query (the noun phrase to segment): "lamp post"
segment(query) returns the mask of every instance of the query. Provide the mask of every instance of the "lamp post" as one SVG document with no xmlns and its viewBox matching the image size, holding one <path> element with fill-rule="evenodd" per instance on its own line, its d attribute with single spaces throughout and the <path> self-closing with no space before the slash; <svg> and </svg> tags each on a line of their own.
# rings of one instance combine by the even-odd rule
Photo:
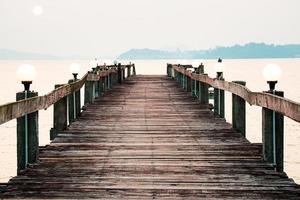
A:
<svg viewBox="0 0 300 200">
<path fill-rule="evenodd" d="M 273 164 L 277 171 L 282 172 L 283 170 L 283 153 L 284 155 L 283 146 L 284 142 L 283 141 L 284 127 L 283 129 L 284 123 L 284 119 L 283 115 L 272 110 L 266 108 L 262 108 L 262 131 L 263 131 L 262 135 L 263 145 L 264 159 L 269 162 Z M 281 76 L 281 69 L 279 65 L 273 64 L 267 64 L 263 70 L 263 75 L 266 81 L 269 85 L 269 90 L 263 93 L 267 93 L 283 97 L 285 92 L 275 90 L 276 83 L 277 83 Z"/>
<path fill-rule="evenodd" d="M 223 118 L 224 118 L 225 114 L 225 106 L 224 108 L 225 101 L 224 94 L 224 90 L 218 89 L 219 88 L 214 88 L 214 114 L 219 116 Z M 224 80 L 223 75 L 224 69 L 225 67 L 223 63 L 221 58 L 219 58 L 217 63 L 214 66 L 214 67 L 216 74 L 216 79 L 220 81 L 222 81 Z"/>
<path fill-rule="evenodd" d="M 194 60 L 192 63 L 193 68 L 194 67 L 196 75 L 197 74 L 203 74 L 204 72 L 204 68 L 203 61 L 201 60 Z M 202 83 L 199 81 L 194 81 L 194 83 L 195 93 L 194 91 L 195 96 L 199 98 L 200 100 L 200 93 L 201 85 L 205 84 L 203 83 Z"/>
<path fill-rule="evenodd" d="M 80 100 L 80 89 L 79 91 L 75 91 L 67 97 L 68 105 L 68 113 L 69 121 L 70 123 L 74 121 L 80 114 L 80 107 L 81 109 Z M 73 76 L 73 79 L 71 79 L 67 82 L 70 83 L 75 82 L 78 80 L 77 77 L 80 71 L 81 66 L 77 63 L 72 63 L 69 68 L 70 71 Z"/>
<path fill-rule="evenodd" d="M 25 169 L 28 164 L 36 163 L 38 156 L 38 148 L 39 144 L 38 135 L 38 112 L 36 112 L 24 115 L 23 117 L 17 118 L 17 173 L 19 174 L 21 170 Z M 34 66 L 28 64 L 24 64 L 19 67 L 17 71 L 17 76 L 19 80 L 24 86 L 24 91 L 16 93 L 16 100 L 18 101 L 37 96 L 38 92 L 30 91 L 30 86 L 35 78 L 37 74 Z"/>
<path fill-rule="evenodd" d="M 71 74 L 72 72 L 72 74 L 74 78 L 73 80 L 76 81 L 77 79 L 77 77 L 80 71 L 80 67 L 81 68 L 80 64 L 76 63 L 72 63 L 70 66 L 70 69 L 69 67 Z"/>
<path fill-rule="evenodd" d="M 94 60 L 90 61 L 90 65 L 92 69 L 92 72 L 95 73 L 96 73 L 96 69 L 98 66 L 98 61 L 96 57 Z"/>
</svg>

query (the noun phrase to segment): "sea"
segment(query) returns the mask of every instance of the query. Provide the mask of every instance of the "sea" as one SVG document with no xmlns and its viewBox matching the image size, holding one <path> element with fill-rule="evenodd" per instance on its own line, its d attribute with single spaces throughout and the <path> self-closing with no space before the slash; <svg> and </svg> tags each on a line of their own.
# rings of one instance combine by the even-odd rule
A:
<svg viewBox="0 0 300 200">
<path fill-rule="evenodd" d="M 71 63 L 79 63 L 81 66 L 79 77 L 83 76 L 87 71 L 91 69 L 89 60 L 67 60 L 61 61 L 49 60 L 2 60 L 0 63 L 1 76 L 0 83 L 0 105 L 15 101 L 16 96 L 16 92 L 23 90 L 23 86 L 17 78 L 16 72 L 19 66 L 23 64 L 30 64 L 34 65 L 37 71 L 37 76 L 30 88 L 42 95 L 46 94 L 54 89 L 55 84 L 67 83 L 72 77 L 69 67 Z M 223 62 L 225 64 L 224 77 L 226 81 L 246 81 L 246 85 L 250 90 L 259 92 L 268 90 L 268 86 L 262 75 L 263 68 L 268 64 L 276 64 L 282 67 L 282 75 L 277 84 L 275 89 L 283 91 L 285 97 L 300 103 L 300 89 L 299 85 L 300 79 L 300 59 L 294 59 L 224 59 Z M 286 117 L 284 118 L 284 164 L 285 172 L 298 183 L 300 183 L 300 124 Z M 0 182 L 6 182 L 12 177 L 16 175 L 16 120 L 12 120 L 4 124 L 0 125 Z M 246 138 L 251 142 L 262 142 L 262 130 L 261 108 L 247 104 L 246 109 Z M 166 69 L 167 63 L 176 63 L 176 60 L 130 60 L 135 64 L 137 74 L 145 74 L 166 75 Z M 52 106 L 45 110 L 39 111 L 39 140 L 40 146 L 50 144 L 49 131 L 53 124 L 53 109 Z M 225 92 L 225 117 L 227 122 L 231 123 L 231 93 Z M 215 78 L 214 65 L 218 60 L 203 60 L 205 67 L 205 72 Z M 192 63 L 192 60 L 187 60 L 188 63 Z"/>
</svg>

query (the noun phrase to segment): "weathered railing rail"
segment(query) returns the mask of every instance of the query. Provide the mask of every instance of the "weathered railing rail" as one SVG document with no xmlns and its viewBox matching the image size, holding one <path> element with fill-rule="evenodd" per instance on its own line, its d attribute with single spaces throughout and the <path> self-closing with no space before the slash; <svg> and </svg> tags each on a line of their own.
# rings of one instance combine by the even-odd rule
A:
<svg viewBox="0 0 300 200">
<path fill-rule="evenodd" d="M 289 99 L 283 97 L 283 92 L 279 91 L 253 92 L 251 91 L 245 86 L 246 82 L 242 81 L 237 81 L 229 82 L 224 80 L 222 76 L 218 78 L 212 78 L 205 74 L 204 73 L 204 66 L 200 64 L 199 68 L 195 68 L 195 72 L 187 69 L 193 66 L 188 65 L 172 64 L 167 64 L 167 71 L 168 75 L 176 80 L 178 84 L 193 96 L 198 97 L 201 103 L 208 104 L 209 100 L 209 96 L 208 87 L 214 87 L 214 114 L 223 118 L 225 117 L 225 100 L 224 91 L 232 93 L 232 126 L 246 138 L 246 109 L 245 102 L 247 102 L 251 105 L 254 105 L 262 107 L 262 130 L 263 156 L 265 160 L 273 164 L 274 168 L 278 171 L 283 171 L 284 149 L 284 116 L 288 117 L 296 122 L 300 122 L 300 104 Z"/>
<path fill-rule="evenodd" d="M 64 85 L 55 89 L 46 95 L 33 97 L 26 99 L 1 105 L 0 106 L 0 124 L 4 123 L 17 118 L 36 111 L 46 109 L 61 99 L 81 89 L 86 82 L 87 81 L 98 81 L 102 77 L 106 77 L 113 73 L 117 73 L 117 69 L 109 69 L 106 71 L 99 71 L 99 73 L 88 73 L 84 75 L 81 79 L 75 82 Z M 132 65 L 125 65 L 121 68 L 123 69 L 127 68 Z"/>
<path fill-rule="evenodd" d="M 115 84 L 121 84 L 125 78 L 131 77 L 131 70 L 133 71 L 132 75 L 135 75 L 135 64 L 123 65 L 120 63 L 117 65 L 103 66 L 99 66 L 88 72 L 79 80 L 75 79 L 69 80 L 69 83 L 55 85 L 55 89 L 46 95 L 38 96 L 36 92 L 27 91 L 17 93 L 17 97 L 18 101 L 2 105 L 0 105 L 0 125 L 13 119 L 17 119 L 17 169 L 18 173 L 22 170 L 26 168 L 28 164 L 32 164 L 36 162 L 38 158 L 38 110 L 46 109 L 52 105 L 54 105 L 53 118 L 53 127 L 50 131 L 50 139 L 53 140 L 59 132 L 65 130 L 69 124 L 76 120 L 76 118 L 80 116 L 81 109 L 80 96 L 80 89 L 85 85 L 85 104 L 93 103 L 94 99 L 100 96 L 108 90 Z"/>
<path fill-rule="evenodd" d="M 192 73 L 191 71 L 181 67 L 177 65 L 173 65 L 174 70 L 183 74 L 191 78 L 191 79 L 205 83 L 212 87 L 227 91 L 241 97 L 251 105 L 254 105 L 266 108 L 280 113 L 287 117 L 288 117 L 300 123 L 300 103 L 298 103 L 289 99 L 278 96 L 268 93 L 258 92 L 254 92 L 250 91 L 247 87 L 233 82 L 224 81 L 212 78 L 207 75 Z"/>
</svg>

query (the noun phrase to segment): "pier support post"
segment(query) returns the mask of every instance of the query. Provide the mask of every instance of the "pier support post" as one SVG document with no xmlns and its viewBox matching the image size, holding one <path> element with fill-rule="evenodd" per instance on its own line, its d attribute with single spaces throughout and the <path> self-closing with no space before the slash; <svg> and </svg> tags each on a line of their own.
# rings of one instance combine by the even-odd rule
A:
<svg viewBox="0 0 300 200">
<path fill-rule="evenodd" d="M 133 75 L 137 75 L 136 74 L 135 64 L 132 64 L 133 70 Z"/>
<path fill-rule="evenodd" d="M 68 124 L 67 122 L 68 116 L 68 106 L 67 97 L 65 97 L 54 103 L 53 110 L 53 128 L 51 128 L 50 133 L 50 140 L 52 140 L 56 138 L 58 132 L 66 129 Z M 56 84 L 55 87 L 55 89 L 64 85 L 65 84 Z"/>
<path fill-rule="evenodd" d="M 99 83 L 98 85 L 96 81 L 95 83 L 95 98 L 99 97 L 100 95 L 100 90 Z"/>
<path fill-rule="evenodd" d="M 171 76 L 172 72 L 171 74 L 172 64 L 167 64 L 167 76 L 170 77 L 171 77 Z"/>
<path fill-rule="evenodd" d="M 186 76 L 186 91 L 189 93 L 191 93 L 192 89 L 191 91 L 191 86 L 192 82 L 190 77 L 188 76 Z"/>
<path fill-rule="evenodd" d="M 131 75 L 131 66 L 127 67 L 127 77 L 130 77 Z"/>
<path fill-rule="evenodd" d="M 191 86 L 192 90 L 191 88 L 192 93 L 192 97 L 196 97 L 197 96 L 196 93 L 196 83 L 197 81 L 193 79 L 191 79 Z"/>
<path fill-rule="evenodd" d="M 103 95 L 105 91 L 104 81 L 104 77 L 100 77 L 99 84 L 100 96 L 104 96 Z"/>
<path fill-rule="evenodd" d="M 209 85 L 205 83 L 199 81 L 199 99 L 201 104 L 208 104 L 209 102 L 209 90 L 208 92 Z M 201 74 L 204 75 L 208 75 L 206 74 Z"/>
<path fill-rule="evenodd" d="M 232 94 L 232 125 L 234 129 L 235 129 L 242 134 L 242 136 L 246 137 L 246 104 L 244 99 L 234 94 Z M 233 83 L 236 83 L 245 86 L 247 82 L 243 81 L 233 81 Z"/>
<path fill-rule="evenodd" d="M 78 118 L 81 114 L 81 99 L 80 88 L 79 90 L 75 92 L 75 99 L 76 107 L 75 105 L 76 109 L 76 118 Z"/>
<path fill-rule="evenodd" d="M 69 123 L 71 123 L 75 121 L 76 117 L 76 112 L 77 114 L 76 107 L 76 96 L 74 91 L 72 94 L 68 95 L 68 106 L 69 110 L 68 108 Z M 67 82 L 70 83 L 74 82 L 74 80 L 72 79 Z"/>
<path fill-rule="evenodd" d="M 93 103 L 94 99 L 94 94 L 95 90 L 94 81 L 86 81 L 85 84 L 85 94 L 84 103 L 85 105 Z M 93 72 L 88 72 L 91 73 Z"/>
<path fill-rule="evenodd" d="M 118 83 L 121 84 L 122 82 L 122 76 L 123 78 L 122 73 L 121 64 L 119 63 L 117 67 L 118 79 Z"/>
<path fill-rule="evenodd" d="M 220 117 L 223 118 L 225 117 L 225 95 L 224 90 L 219 89 L 215 88 L 214 89 L 214 113 L 215 115 Z M 224 80 L 223 78 L 219 78 L 219 80 Z"/>
<path fill-rule="evenodd" d="M 21 170 L 24 170 L 27 166 L 27 164 L 32 164 L 37 162 L 39 150 L 39 144 L 38 121 L 38 111 L 31 113 L 19 118 L 17 118 L 17 174 L 19 174 Z M 38 96 L 37 92 L 28 91 L 24 91 L 16 94 L 16 101 L 21 100 L 33 97 Z"/>
<path fill-rule="evenodd" d="M 126 79 L 125 68 L 123 68 L 122 71 L 122 82 Z"/>
<path fill-rule="evenodd" d="M 275 112 L 272 110 L 266 108 L 262 108 L 262 134 L 263 148 L 263 152 L 264 160 L 265 160 L 274 164 L 274 166 L 278 172 L 283 172 L 284 165 L 283 160 L 284 162 L 284 136 L 283 138 L 284 130 L 284 117 L 282 114 Z M 283 97 L 284 96 L 284 92 L 280 91 L 268 91 L 264 93 L 269 93 Z"/>
</svg>

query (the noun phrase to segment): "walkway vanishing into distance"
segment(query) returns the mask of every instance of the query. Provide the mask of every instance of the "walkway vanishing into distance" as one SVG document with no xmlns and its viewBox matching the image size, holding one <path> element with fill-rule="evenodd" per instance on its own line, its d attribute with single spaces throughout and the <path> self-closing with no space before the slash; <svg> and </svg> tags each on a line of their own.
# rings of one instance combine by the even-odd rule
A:
<svg viewBox="0 0 300 200">
<path fill-rule="evenodd" d="M 64 198 L 131 199 L 212 199 L 216 198 L 225 199 L 300 199 L 300 187 L 283 173 L 275 172 L 272 165 L 262 161 L 261 144 L 251 144 L 222 119 L 214 116 L 208 105 L 200 105 L 198 101 L 177 86 L 175 81 L 165 76 L 140 76 L 129 77 L 122 85 L 116 85 L 102 97 L 96 99 L 94 103 L 86 107 L 81 116 L 76 122 L 72 123 L 66 131 L 60 132 L 50 145 L 40 147 L 39 162 L 23 171 L 20 175 L 11 179 L 4 193 L 4 197 L 33 198 Z"/>
</svg>

